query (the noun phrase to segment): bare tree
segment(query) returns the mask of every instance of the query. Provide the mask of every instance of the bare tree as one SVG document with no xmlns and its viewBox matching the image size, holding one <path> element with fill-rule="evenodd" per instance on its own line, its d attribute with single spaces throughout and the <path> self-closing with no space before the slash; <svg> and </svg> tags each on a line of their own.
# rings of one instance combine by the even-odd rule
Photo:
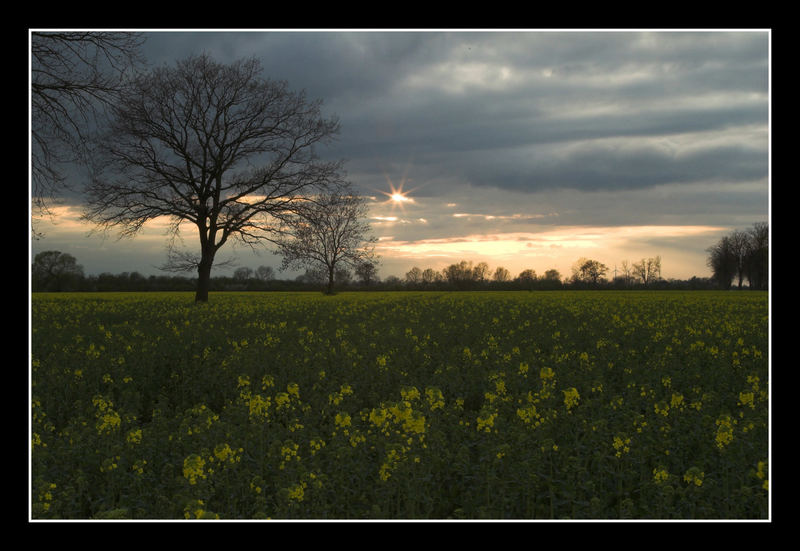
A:
<svg viewBox="0 0 800 551">
<path fill-rule="evenodd" d="M 65 173 L 65 165 L 86 160 L 88 136 L 99 122 L 103 111 L 115 101 L 127 72 L 142 63 L 139 49 L 145 38 L 140 33 L 83 31 L 75 32 L 34 32 L 30 34 L 31 57 L 31 188 L 33 204 L 41 214 L 49 214 L 49 206 L 58 194 L 71 188 Z"/>
<path fill-rule="evenodd" d="M 560 272 L 556 269 L 550 269 L 545 271 L 543 278 L 546 281 L 557 282 L 561 283 L 561 276 Z"/>
<path fill-rule="evenodd" d="M 769 228 L 768 223 L 757 223 L 748 231 L 749 241 L 748 253 L 746 259 L 747 273 L 750 289 L 766 290 L 768 288 L 769 270 Z"/>
<path fill-rule="evenodd" d="M 251 268 L 247 267 L 240 267 L 235 270 L 233 275 L 233 279 L 240 281 L 245 281 L 253 278 L 254 272 Z"/>
<path fill-rule="evenodd" d="M 736 230 L 730 234 L 729 239 L 730 251 L 735 262 L 736 274 L 738 281 L 738 288 L 741 289 L 747 270 L 747 259 L 750 247 L 750 238 L 747 232 Z"/>
<path fill-rule="evenodd" d="M 469 287 L 474 280 L 474 271 L 471 261 L 462 260 L 457 264 L 452 264 L 445 268 L 442 272 L 443 277 L 449 284 L 458 289 L 463 289 Z"/>
<path fill-rule="evenodd" d="M 632 274 L 632 268 L 628 260 L 623 260 L 621 263 L 621 268 L 620 268 L 622 276 L 625 286 L 629 286 Z"/>
<path fill-rule="evenodd" d="M 420 268 L 415 266 L 405 274 L 405 282 L 410 285 L 419 285 L 422 281 L 422 271 Z"/>
<path fill-rule="evenodd" d="M 473 267 L 473 280 L 478 283 L 484 283 L 488 280 L 489 274 L 490 269 L 487 263 L 482 261 Z"/>
<path fill-rule="evenodd" d="M 307 102 L 304 93 L 290 91 L 286 83 L 260 78 L 261 66 L 255 58 L 237 61 L 229 65 L 219 64 L 202 54 L 135 76 L 113 107 L 111 128 L 96 145 L 103 163 L 96 165 L 88 191 L 88 207 L 84 217 L 105 230 L 116 227 L 122 236 L 134 236 L 145 223 L 159 217 L 168 217 L 174 237 L 184 221 L 198 229 L 200 254 L 173 251 L 165 268 L 197 269 L 198 277 L 195 301 L 207 302 L 211 269 L 220 248 L 231 239 L 251 246 L 268 241 L 274 242 L 281 235 L 282 219 L 298 211 L 307 196 L 338 184 L 341 162 L 321 162 L 314 147 L 330 140 L 338 131 L 338 120 L 322 118 L 319 101 Z"/>
<path fill-rule="evenodd" d="M 423 270 L 421 276 L 423 284 L 431 284 L 438 283 L 442 281 L 442 274 L 438 271 L 431 268 L 427 268 Z"/>
<path fill-rule="evenodd" d="M 503 267 L 497 267 L 494 273 L 493 277 L 494 281 L 499 282 L 508 282 L 511 278 L 509 270 Z"/>
<path fill-rule="evenodd" d="M 44 251 L 36 254 L 31 270 L 31 282 L 34 290 L 55 291 L 61 291 L 68 290 L 72 284 L 83 277 L 83 267 L 77 263 L 75 257 L 69 254 L 58 251 Z"/>
<path fill-rule="evenodd" d="M 534 284 L 537 280 L 537 276 L 535 270 L 531 269 L 524 269 L 517 277 L 515 281 L 524 288 L 532 289 Z"/>
<path fill-rule="evenodd" d="M 255 275 L 259 280 L 266 281 L 270 281 L 274 279 L 274 269 L 270 266 L 265 266 L 263 265 L 258 267 L 255 271 Z"/>
<path fill-rule="evenodd" d="M 730 289 L 733 276 L 736 271 L 736 260 L 731 247 L 729 236 L 724 236 L 720 241 L 707 249 L 708 254 L 707 265 L 712 271 L 712 277 L 721 289 L 726 290 Z"/>
<path fill-rule="evenodd" d="M 608 270 L 607 266 L 598 261 L 581 257 L 572 267 L 572 277 L 573 281 L 587 283 L 594 286 L 598 284 L 604 277 Z"/>
<path fill-rule="evenodd" d="M 370 228 L 366 220 L 367 206 L 363 197 L 342 190 L 320 194 L 302 205 L 296 215 L 284 216 L 284 221 L 288 229 L 285 235 L 276 241 L 278 248 L 276 252 L 284 258 L 280 269 L 317 268 L 323 270 L 327 278 L 327 294 L 333 293 L 337 269 L 348 266 L 354 268 L 365 262 L 374 260 L 373 243 L 377 240 L 368 236 Z"/>
<path fill-rule="evenodd" d="M 632 265 L 632 274 L 640 280 L 645 287 L 650 283 L 660 278 L 661 274 L 661 260 L 660 256 L 655 256 L 657 257 L 643 259 L 639 262 Z"/>
<path fill-rule="evenodd" d="M 354 272 L 356 276 L 363 285 L 371 285 L 379 280 L 377 273 L 376 263 L 373 261 L 362 261 L 355 267 Z"/>
</svg>

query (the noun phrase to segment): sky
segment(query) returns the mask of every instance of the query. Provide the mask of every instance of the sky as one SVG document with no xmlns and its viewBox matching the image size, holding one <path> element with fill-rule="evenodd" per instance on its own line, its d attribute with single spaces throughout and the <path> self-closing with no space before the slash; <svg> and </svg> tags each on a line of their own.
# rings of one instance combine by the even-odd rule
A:
<svg viewBox="0 0 800 551">
<path fill-rule="evenodd" d="M 336 141 L 319 152 L 323 158 L 344 159 L 348 179 L 368 198 L 371 235 L 378 237 L 379 277 L 402 276 L 413 267 L 440 269 L 463 260 L 507 268 L 513 277 L 526 268 L 540 275 L 552 268 L 567 277 L 578 258 L 592 258 L 609 266 L 609 278 L 622 263 L 660 256 L 663 278 L 709 277 L 706 249 L 730 232 L 770 220 L 770 30 L 470 30 L 392 29 L 139 31 L 147 36 L 142 52 L 151 67 L 205 52 L 222 64 L 254 56 L 261 60 L 264 78 L 288 81 L 289 87 L 321 101 L 323 115 L 339 117 L 341 129 Z M 79 220 L 80 205 L 72 199 L 54 208 L 55 217 L 34 221 L 43 238 L 31 242 L 30 254 L 54 249 L 74 255 L 86 274 L 133 272 L 155 276 L 166 259 L 166 225 L 155 221 L 132 240 L 88 234 L 92 228 Z M 259 252 L 225 244 L 217 261 L 233 257 L 238 267 L 281 266 L 268 246 Z M 234 268 L 220 268 L 211 275 L 230 275 Z M 278 272 L 279 277 L 292 278 L 297 272 Z"/>
</svg>

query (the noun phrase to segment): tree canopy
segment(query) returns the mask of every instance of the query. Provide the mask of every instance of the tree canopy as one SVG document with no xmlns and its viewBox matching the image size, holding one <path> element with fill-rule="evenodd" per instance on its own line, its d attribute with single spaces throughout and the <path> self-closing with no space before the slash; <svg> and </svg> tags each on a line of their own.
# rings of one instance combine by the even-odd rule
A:
<svg viewBox="0 0 800 551">
<path fill-rule="evenodd" d="M 173 237 L 179 234 L 181 223 L 187 223 L 199 233 L 200 251 L 188 252 L 172 247 L 167 269 L 198 271 L 197 301 L 206 301 L 211 268 L 218 250 L 231 239 L 251 246 L 278 238 L 286 217 L 296 213 L 308 196 L 340 185 L 341 161 L 321 161 L 315 147 L 329 142 L 339 130 L 338 119 L 322 117 L 320 101 L 308 101 L 304 93 L 290 90 L 287 83 L 261 78 L 261 65 L 255 57 L 221 65 L 204 54 L 133 76 L 113 108 L 111 125 L 98 139 L 85 217 L 105 230 L 115 228 L 123 236 L 134 236 L 145 223 L 160 217 L 169 218 Z"/>
</svg>

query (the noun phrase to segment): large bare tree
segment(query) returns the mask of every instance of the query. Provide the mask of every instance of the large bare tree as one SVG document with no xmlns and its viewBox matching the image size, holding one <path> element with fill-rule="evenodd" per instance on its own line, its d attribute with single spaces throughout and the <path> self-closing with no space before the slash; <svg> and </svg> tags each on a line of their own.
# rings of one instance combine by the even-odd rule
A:
<svg viewBox="0 0 800 551">
<path fill-rule="evenodd" d="M 231 239 L 252 246 L 279 238 L 285 220 L 299 209 L 309 197 L 340 183 L 341 161 L 321 161 L 315 147 L 331 140 L 338 131 L 338 119 L 321 116 L 321 101 L 308 101 L 304 93 L 291 91 L 285 82 L 261 78 L 261 64 L 254 58 L 223 65 L 202 54 L 135 76 L 115 106 L 109 131 L 97 145 L 98 163 L 88 190 L 88 207 L 84 217 L 105 229 L 118 229 L 121 236 L 134 236 L 147 222 L 160 217 L 169 217 L 174 238 L 183 222 L 197 229 L 199 237 L 199 253 L 172 250 L 165 269 L 198 270 L 196 301 L 207 302 L 211 269 L 218 250 Z"/>
<path fill-rule="evenodd" d="M 31 144 L 31 190 L 33 205 L 41 214 L 48 214 L 50 205 L 58 195 L 72 188 L 67 177 L 66 168 L 71 163 L 85 161 L 89 135 L 97 125 L 106 107 L 113 104 L 127 73 L 143 62 L 139 49 L 145 38 L 141 33 L 93 31 L 32 31 L 30 35 Z"/>
<path fill-rule="evenodd" d="M 354 194 L 344 188 L 336 191 L 323 193 L 304 203 L 296 214 L 286 219 L 289 230 L 278 242 L 277 253 L 283 256 L 282 269 L 297 269 L 306 268 L 323 272 L 327 280 L 326 293 L 333 294 L 336 273 L 342 268 L 351 268 L 355 270 L 364 263 L 374 263 L 375 259 L 373 243 L 377 240 L 368 235 L 370 228 L 366 221 L 367 207 L 363 197 Z"/>
</svg>

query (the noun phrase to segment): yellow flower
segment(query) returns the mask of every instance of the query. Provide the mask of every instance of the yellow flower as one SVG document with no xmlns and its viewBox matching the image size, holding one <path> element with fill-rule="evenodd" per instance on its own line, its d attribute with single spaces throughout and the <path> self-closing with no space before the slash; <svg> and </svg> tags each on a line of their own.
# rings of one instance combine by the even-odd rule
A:
<svg viewBox="0 0 800 551">
<path fill-rule="evenodd" d="M 485 432 L 491 432 L 494 425 L 494 421 L 497 416 L 497 412 L 493 413 L 483 412 L 477 418 L 477 430 Z"/>
<path fill-rule="evenodd" d="M 142 475 L 144 471 L 144 467 L 147 463 L 147 461 L 143 459 L 141 460 L 137 460 L 133 465 L 131 470 L 137 474 Z"/>
<path fill-rule="evenodd" d="M 200 456 L 196 454 L 191 454 L 184 460 L 183 471 L 183 475 L 192 485 L 196 484 L 198 479 L 206 479 L 205 466 L 205 460 Z"/>
<path fill-rule="evenodd" d="M 435 410 L 444 407 L 444 398 L 442 392 L 437 388 L 432 388 L 428 387 L 425 392 L 428 403 L 431 410 Z"/>
<path fill-rule="evenodd" d="M 405 387 L 401 389 L 401 396 L 404 401 L 412 401 L 419 398 L 420 396 L 419 390 L 415 387 Z"/>
<path fill-rule="evenodd" d="M 564 403 L 566 406 L 568 412 L 574 407 L 578 404 L 580 397 L 579 392 L 574 387 L 564 391 L 562 391 L 564 394 Z"/>
<path fill-rule="evenodd" d="M 733 424 L 735 423 L 729 415 L 722 415 L 716 420 L 717 430 L 715 440 L 716 446 L 722 450 L 733 441 Z"/>
<path fill-rule="evenodd" d="M 668 479 L 669 475 L 667 470 L 663 467 L 660 466 L 653 469 L 654 480 L 656 484 L 660 484 L 664 482 Z"/>
<path fill-rule="evenodd" d="M 296 484 L 287 489 L 288 493 L 288 498 L 290 501 L 299 502 L 303 501 L 304 497 L 304 491 L 307 485 L 304 481 L 303 483 Z"/>
<path fill-rule="evenodd" d="M 126 441 L 129 443 L 136 444 L 140 443 L 142 439 L 142 429 L 137 429 L 137 430 L 129 432 L 126 437 Z"/>
<path fill-rule="evenodd" d="M 615 457 L 621 457 L 623 453 L 629 453 L 630 449 L 629 445 L 631 441 L 630 438 L 624 438 L 620 436 L 614 436 L 612 443 L 613 448 L 616 450 Z"/>
<path fill-rule="evenodd" d="M 692 467 L 684 474 L 683 478 L 686 483 L 693 485 L 698 487 L 702 485 L 704 476 L 704 472 L 700 471 L 699 467 Z"/>
<path fill-rule="evenodd" d="M 337 427 L 341 428 L 345 428 L 351 426 L 351 418 L 349 414 L 340 412 L 335 415 L 335 423 Z"/>
<path fill-rule="evenodd" d="M 738 405 L 743 406 L 748 406 L 752 409 L 756 408 L 755 407 L 754 400 L 754 396 L 755 396 L 754 392 L 739 392 L 739 400 Z"/>
</svg>

